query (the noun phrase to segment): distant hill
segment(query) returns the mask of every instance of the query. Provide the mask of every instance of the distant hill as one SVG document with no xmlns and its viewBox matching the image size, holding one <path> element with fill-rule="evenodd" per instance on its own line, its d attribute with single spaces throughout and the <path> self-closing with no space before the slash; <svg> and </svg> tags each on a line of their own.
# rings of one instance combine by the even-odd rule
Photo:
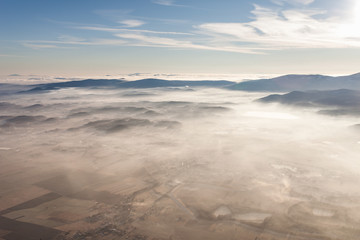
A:
<svg viewBox="0 0 360 240">
<path fill-rule="evenodd" d="M 87 79 L 85 80 L 69 81 L 65 82 L 47 83 L 43 84 L 33 85 L 34 87 L 31 89 L 26 92 L 54 90 L 55 90 L 63 88 L 77 88 L 98 87 L 115 87 L 124 82 L 123 80 L 113 79 Z"/>
<path fill-rule="evenodd" d="M 268 79 L 254 80 L 238 83 L 228 87 L 228 89 L 235 90 L 252 91 L 275 92 L 307 91 L 312 90 L 328 90 L 345 89 L 349 89 L 360 90 L 360 73 L 347 76 L 334 77 L 321 75 L 286 75 L 274 78 Z"/>
<path fill-rule="evenodd" d="M 268 103 L 279 103 L 289 105 L 307 107 L 317 107 L 324 108 L 318 113 L 329 115 L 360 115 L 360 91 L 354 90 L 342 89 L 337 90 L 325 91 L 311 91 L 307 92 L 295 91 L 285 94 L 273 94 L 263 98 L 258 99 L 257 102 Z"/>
<path fill-rule="evenodd" d="M 114 79 L 88 79 L 84 80 L 63 82 L 51 83 L 35 85 L 29 90 L 24 92 L 37 92 L 42 91 L 55 90 L 65 88 L 91 88 L 95 87 L 102 88 L 147 88 L 170 87 L 219 87 L 225 87 L 236 84 L 234 82 L 221 80 L 217 81 L 178 81 L 155 79 L 145 79 L 133 81 L 126 81 Z"/>
<path fill-rule="evenodd" d="M 215 81 L 190 81 L 172 80 L 150 79 L 145 79 L 141 80 L 125 82 L 118 87 L 123 88 L 146 88 L 167 87 L 187 87 L 185 86 L 194 87 L 224 87 L 229 86 L 235 84 L 235 82 L 227 81 L 223 80 Z"/>
<path fill-rule="evenodd" d="M 278 94 L 273 94 L 256 101 L 269 103 L 270 102 L 275 102 L 285 104 L 295 105 L 310 106 L 334 106 L 351 107 L 360 106 L 360 91 L 344 89 L 338 89 L 340 90 L 322 91 L 311 91 L 307 92 L 295 91 L 282 95 Z"/>
<path fill-rule="evenodd" d="M 16 93 L 22 91 L 26 91 L 33 88 L 35 86 L 29 85 L 12 84 L 4 83 L 0 83 L 0 95 L 6 95 Z"/>
</svg>

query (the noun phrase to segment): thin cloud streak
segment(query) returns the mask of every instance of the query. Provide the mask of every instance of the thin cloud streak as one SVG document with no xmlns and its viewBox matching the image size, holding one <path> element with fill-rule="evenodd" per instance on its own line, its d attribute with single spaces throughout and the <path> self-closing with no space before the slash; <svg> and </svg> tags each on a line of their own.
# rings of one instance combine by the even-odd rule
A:
<svg viewBox="0 0 360 240">
<path fill-rule="evenodd" d="M 30 47 L 35 49 L 46 48 L 58 48 L 62 47 L 58 45 L 100 45 L 98 46 L 105 45 L 103 46 L 112 45 L 117 45 L 119 46 L 124 45 L 128 42 L 118 39 L 94 39 L 96 40 L 88 41 L 60 41 L 62 40 L 54 41 L 44 41 L 40 40 L 36 41 L 26 41 L 22 43 L 25 46 Z"/>
<path fill-rule="evenodd" d="M 258 49 L 254 48 L 245 48 L 229 46 L 220 46 L 222 47 L 203 45 L 199 44 L 195 44 L 190 41 L 182 40 L 177 40 L 172 38 L 168 38 L 149 36 L 144 35 L 140 34 L 115 34 L 117 37 L 125 39 L 131 39 L 132 41 L 131 46 L 138 46 L 161 47 L 177 48 L 186 49 L 196 49 L 203 50 L 224 51 L 228 52 L 247 53 L 256 54 Z M 134 43 L 133 40 L 139 41 Z"/>
<path fill-rule="evenodd" d="M 49 41 L 40 40 L 36 41 L 25 41 L 21 42 L 22 45 L 36 50 L 48 48 L 68 48 L 76 46 L 116 46 L 149 47 L 159 47 L 163 48 L 184 49 L 204 50 L 217 51 L 231 52 L 251 54 L 260 54 L 263 49 L 250 47 L 238 47 L 229 45 L 227 46 L 212 46 L 208 45 L 196 44 L 189 40 L 178 39 L 146 35 L 142 33 L 134 32 L 130 33 L 123 32 L 125 33 L 120 33 L 114 34 L 115 39 L 97 39 L 85 41 L 70 41 L 59 39 L 61 40 Z M 71 38 L 69 35 L 68 37 L 70 40 Z"/>
<path fill-rule="evenodd" d="M 156 4 L 167 6 L 171 6 L 175 3 L 174 2 L 173 0 L 153 0 L 152 2 Z"/>
<path fill-rule="evenodd" d="M 286 3 L 291 4 L 295 4 L 308 5 L 314 2 L 316 0 L 272 0 L 270 1 L 278 5 L 283 6 L 285 2 Z"/>
<path fill-rule="evenodd" d="M 186 7 L 188 6 L 176 4 L 175 1 L 176 0 L 153 0 L 152 2 L 155 4 L 166 6 L 179 7 Z"/>
<path fill-rule="evenodd" d="M 147 33 L 160 34 L 179 35 L 194 35 L 193 33 L 177 32 L 172 32 L 156 31 L 140 29 L 133 29 L 119 28 L 105 27 L 87 26 L 82 26 L 78 27 L 74 27 L 77 29 L 88 30 L 98 31 L 111 32 L 130 32 Z"/>
<path fill-rule="evenodd" d="M 40 44 L 40 42 L 32 43 L 26 42 L 22 44 L 24 45 L 23 46 L 34 49 L 39 50 L 37 49 L 41 49 L 58 48 L 65 48 L 57 45 L 49 44 Z"/>
<path fill-rule="evenodd" d="M 125 20 L 118 22 L 120 23 L 124 25 L 125 25 L 125 27 L 133 28 L 134 27 L 138 27 L 143 25 L 147 23 L 146 22 L 139 20 L 131 19 L 127 19 L 129 20 Z"/>
</svg>

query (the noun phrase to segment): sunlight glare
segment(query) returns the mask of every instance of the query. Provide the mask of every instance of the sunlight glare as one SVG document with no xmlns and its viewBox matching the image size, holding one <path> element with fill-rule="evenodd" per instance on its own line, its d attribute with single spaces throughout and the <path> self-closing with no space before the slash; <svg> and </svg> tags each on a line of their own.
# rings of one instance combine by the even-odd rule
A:
<svg viewBox="0 0 360 240">
<path fill-rule="evenodd" d="M 342 24 L 341 23 L 338 27 L 337 34 L 340 34 L 338 35 L 348 37 L 352 36 L 356 36 L 359 35 L 360 23 L 360 1 L 357 0 L 353 2 L 352 9 L 349 15 L 350 15 L 350 17 L 347 21 Z"/>
<path fill-rule="evenodd" d="M 356 1 L 358 2 L 355 4 L 354 11 L 354 17 L 356 25 L 360 27 L 360 2 Z"/>
</svg>

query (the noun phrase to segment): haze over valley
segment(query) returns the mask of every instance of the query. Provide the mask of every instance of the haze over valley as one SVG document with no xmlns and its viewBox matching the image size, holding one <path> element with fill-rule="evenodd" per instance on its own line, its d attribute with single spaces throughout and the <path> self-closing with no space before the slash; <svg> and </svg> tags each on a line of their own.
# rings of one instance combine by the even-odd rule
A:
<svg viewBox="0 0 360 240">
<path fill-rule="evenodd" d="M 360 229 L 358 176 L 359 132 L 353 126 L 360 123 L 356 115 L 335 116 L 320 115 L 323 105 L 290 105 L 263 103 L 269 93 L 229 90 L 229 85 L 237 83 L 220 81 L 192 82 L 178 82 L 147 79 L 139 81 L 90 80 L 44 84 L 40 86 L 24 86 L 16 92 L 2 93 L 0 108 L 1 129 L 0 145 L 1 167 L 0 236 L 4 239 L 217 239 L 357 239 Z M 341 92 L 334 99 L 352 95 Z M 121 84 L 132 86 L 121 88 Z"/>
</svg>

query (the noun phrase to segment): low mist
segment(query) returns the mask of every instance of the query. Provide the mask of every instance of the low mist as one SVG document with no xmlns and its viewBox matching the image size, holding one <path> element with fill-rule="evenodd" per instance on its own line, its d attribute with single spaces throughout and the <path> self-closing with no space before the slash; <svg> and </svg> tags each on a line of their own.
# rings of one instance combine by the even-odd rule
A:
<svg viewBox="0 0 360 240">
<path fill-rule="evenodd" d="M 317 108 L 306 108 L 254 102 L 268 94 L 225 90 L 221 89 L 180 88 L 133 89 L 64 89 L 42 93 L 6 95 L 0 96 L 0 217 L 42 226 L 49 239 L 55 236 L 59 239 L 240 239 L 248 240 L 293 239 L 357 239 L 360 234 L 360 213 L 359 164 L 360 142 L 359 131 L 353 127 L 360 121 L 354 116 L 328 116 L 319 114 Z M 34 236 L 38 236 L 40 231 L 34 231 Z"/>
</svg>

